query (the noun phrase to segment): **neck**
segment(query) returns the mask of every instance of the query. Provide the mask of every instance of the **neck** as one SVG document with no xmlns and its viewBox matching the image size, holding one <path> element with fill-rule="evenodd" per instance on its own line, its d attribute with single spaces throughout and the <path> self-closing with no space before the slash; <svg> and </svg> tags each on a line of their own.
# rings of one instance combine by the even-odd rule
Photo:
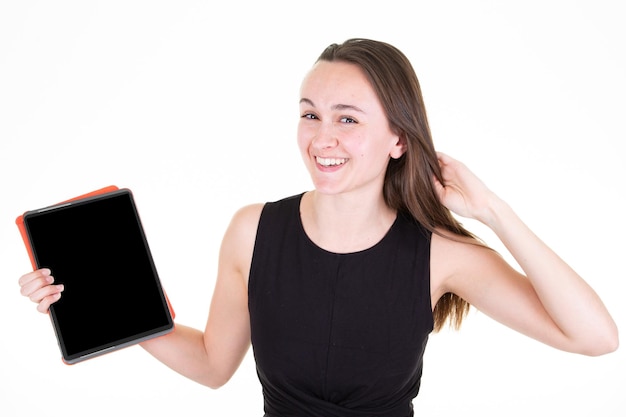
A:
<svg viewBox="0 0 626 417">
<path fill-rule="evenodd" d="M 339 253 L 345 253 L 354 252 L 366 249 L 377 243 L 387 232 L 395 220 L 396 213 L 385 204 L 382 194 L 373 197 L 350 195 L 326 195 L 313 191 L 305 194 L 302 200 L 300 211 L 303 225 L 308 237 L 319 246 L 327 250 Z"/>
</svg>

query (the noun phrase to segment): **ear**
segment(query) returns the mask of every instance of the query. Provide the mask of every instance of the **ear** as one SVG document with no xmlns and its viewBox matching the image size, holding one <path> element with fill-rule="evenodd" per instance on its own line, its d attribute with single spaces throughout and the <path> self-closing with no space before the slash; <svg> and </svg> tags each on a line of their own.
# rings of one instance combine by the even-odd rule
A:
<svg viewBox="0 0 626 417">
<path fill-rule="evenodd" d="M 406 152 L 407 148 L 407 143 L 404 134 L 400 134 L 402 135 L 397 136 L 395 145 L 392 148 L 390 152 L 390 157 L 394 159 L 398 159 Z"/>
</svg>

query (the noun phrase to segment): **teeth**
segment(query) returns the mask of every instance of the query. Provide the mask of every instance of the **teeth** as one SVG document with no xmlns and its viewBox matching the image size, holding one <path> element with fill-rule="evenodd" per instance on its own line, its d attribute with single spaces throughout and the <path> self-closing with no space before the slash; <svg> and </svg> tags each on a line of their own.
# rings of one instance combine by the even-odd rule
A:
<svg viewBox="0 0 626 417">
<path fill-rule="evenodd" d="M 316 157 L 316 162 L 323 166 L 335 166 L 344 164 L 347 160 L 348 159 L 342 158 L 326 158 Z"/>
</svg>

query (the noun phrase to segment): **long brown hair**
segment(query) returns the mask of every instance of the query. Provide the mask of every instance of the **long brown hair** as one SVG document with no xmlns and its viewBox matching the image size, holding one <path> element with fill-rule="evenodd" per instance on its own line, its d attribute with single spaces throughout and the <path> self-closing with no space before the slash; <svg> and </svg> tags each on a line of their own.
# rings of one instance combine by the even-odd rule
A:
<svg viewBox="0 0 626 417">
<path fill-rule="evenodd" d="M 317 61 L 341 61 L 358 65 L 368 78 L 384 108 L 392 131 L 405 139 L 406 151 L 399 159 L 391 159 L 387 168 L 383 191 L 385 200 L 389 207 L 409 214 L 432 233 L 437 233 L 436 228 L 442 228 L 460 236 L 476 238 L 460 224 L 440 201 L 434 187 L 433 178 L 437 179 L 444 184 L 432 138 L 419 82 L 413 67 L 405 55 L 395 47 L 387 43 L 366 39 L 350 39 L 341 44 L 333 44 L 327 47 L 319 57 Z M 457 329 L 470 308 L 469 303 L 454 293 L 446 293 L 438 301 L 433 312 L 434 330 L 438 332 L 447 322 Z"/>
</svg>

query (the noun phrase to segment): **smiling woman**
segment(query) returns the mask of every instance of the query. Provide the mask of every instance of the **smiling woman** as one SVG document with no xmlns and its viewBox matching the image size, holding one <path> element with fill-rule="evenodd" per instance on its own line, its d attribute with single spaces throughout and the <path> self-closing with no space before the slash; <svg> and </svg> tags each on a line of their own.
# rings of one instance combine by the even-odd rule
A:
<svg viewBox="0 0 626 417">
<path fill-rule="evenodd" d="M 448 324 L 458 328 L 470 304 L 514 330 L 555 348 L 592 356 L 606 354 L 618 348 L 617 325 L 594 290 L 524 224 L 513 209 L 462 163 L 434 149 L 418 79 L 404 54 L 388 43 L 367 39 L 352 39 L 326 48 L 306 76 L 301 87 L 298 144 L 315 189 L 266 203 L 247 205 L 235 213 L 221 243 L 217 278 L 204 331 L 179 324 L 171 334 L 141 344 L 148 352 L 175 371 L 201 384 L 217 389 L 231 379 L 251 345 L 263 393 L 265 416 L 413 416 L 413 400 L 420 390 L 424 353 L 430 334 Z M 43 312 L 62 297 L 63 288 L 52 283 L 54 271 L 40 270 L 24 274 L 19 280 L 22 294 L 36 302 Z M 519 272 L 460 224 L 454 214 L 479 222 L 494 233 L 523 270 Z"/>
<path fill-rule="evenodd" d="M 358 66 L 344 62 L 330 62 L 322 60 L 315 65 L 302 84 L 300 106 L 301 117 L 298 132 L 298 143 L 304 160 L 317 191 L 324 193 L 368 192 L 364 188 L 371 187 L 379 190 L 383 183 L 384 175 L 390 156 L 397 158 L 403 154 L 404 145 L 398 136 L 391 131 L 385 112 L 367 78 Z M 338 165 L 335 161 L 343 162 Z"/>
</svg>

